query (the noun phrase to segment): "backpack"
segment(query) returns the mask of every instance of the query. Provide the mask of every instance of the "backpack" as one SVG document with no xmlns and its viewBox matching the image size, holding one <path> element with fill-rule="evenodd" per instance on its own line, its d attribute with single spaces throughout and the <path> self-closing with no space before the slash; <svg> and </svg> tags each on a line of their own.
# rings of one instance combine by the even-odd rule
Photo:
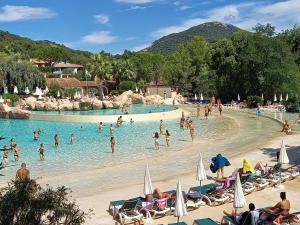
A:
<svg viewBox="0 0 300 225">
<path fill-rule="evenodd" d="M 250 211 L 248 211 L 244 212 L 241 216 L 241 217 L 239 221 L 239 225 L 252 225 L 252 215 Z"/>
</svg>

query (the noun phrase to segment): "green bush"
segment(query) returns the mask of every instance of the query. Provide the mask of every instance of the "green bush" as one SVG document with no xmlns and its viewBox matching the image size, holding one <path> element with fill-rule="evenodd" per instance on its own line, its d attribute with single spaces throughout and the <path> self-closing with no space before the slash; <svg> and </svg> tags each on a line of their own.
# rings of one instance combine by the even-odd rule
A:
<svg viewBox="0 0 300 225">
<path fill-rule="evenodd" d="M 21 98 L 17 95 L 13 94 L 6 94 L 3 96 L 7 99 L 10 99 L 12 103 L 17 103 L 20 99 Z"/>
<path fill-rule="evenodd" d="M 89 102 L 80 102 L 79 105 L 81 109 L 90 109 L 91 107 L 91 103 Z"/>
<path fill-rule="evenodd" d="M 132 81 L 122 81 L 119 85 L 118 89 L 122 91 L 135 90 L 136 86 L 136 83 Z"/>
<path fill-rule="evenodd" d="M 111 94 L 117 96 L 121 93 L 120 92 L 119 90 L 111 90 Z"/>
<path fill-rule="evenodd" d="M 248 96 L 247 99 L 247 105 L 249 108 L 253 108 L 257 107 L 257 103 L 258 104 L 262 105 L 263 103 L 263 101 L 261 97 L 259 96 Z"/>
<path fill-rule="evenodd" d="M 285 106 L 287 112 L 296 113 L 300 112 L 299 111 L 299 101 L 297 97 L 295 96 L 290 96 L 288 100 L 289 101 L 284 101 L 283 103 Z"/>
<path fill-rule="evenodd" d="M 52 96 L 57 97 L 57 94 L 59 90 L 60 92 L 60 95 L 62 95 L 62 94 L 60 90 L 60 87 L 58 83 L 54 83 L 50 85 L 49 89 L 48 96 Z"/>
</svg>

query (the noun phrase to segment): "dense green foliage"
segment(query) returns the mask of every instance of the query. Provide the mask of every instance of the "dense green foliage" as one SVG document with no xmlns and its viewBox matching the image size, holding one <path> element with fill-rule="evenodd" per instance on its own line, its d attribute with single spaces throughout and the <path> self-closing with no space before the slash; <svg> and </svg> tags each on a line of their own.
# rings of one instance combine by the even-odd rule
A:
<svg viewBox="0 0 300 225">
<path fill-rule="evenodd" d="M 286 100 L 284 103 L 287 113 L 288 112 L 296 113 L 299 112 L 300 103 L 298 97 L 299 96 L 290 96 L 287 102 Z"/>
<path fill-rule="evenodd" d="M 23 93 L 25 89 L 25 87 L 27 87 L 31 90 L 35 89 L 36 86 L 42 86 L 45 84 L 45 80 L 42 74 L 38 69 L 27 62 L 16 60 L 13 58 L 8 57 L 4 60 L 0 61 L 0 85 L 3 89 L 3 82 L 8 88 L 9 93 L 13 93 L 13 90 L 14 86 L 18 86 L 19 93 Z"/>
<path fill-rule="evenodd" d="M 15 103 L 19 101 L 20 99 L 20 97 L 18 95 L 14 94 L 6 94 L 5 93 L 4 98 L 7 99 L 11 100 L 11 102 Z"/>
<path fill-rule="evenodd" d="M 134 91 L 136 87 L 136 83 L 132 81 L 122 81 L 119 85 L 118 89 L 122 91 L 126 91 L 130 90 Z"/>
<path fill-rule="evenodd" d="M 59 224 L 66 225 L 70 224 L 75 225 L 80 225 L 84 223 L 88 214 L 81 210 L 76 203 L 68 199 L 70 191 L 65 187 L 58 187 L 56 190 L 48 186 L 44 189 L 39 186 L 34 180 L 21 181 L 17 180 L 11 182 L 8 186 L 0 191 L 0 224 L 11 225 L 55 225 Z"/>
<path fill-rule="evenodd" d="M 58 83 L 54 83 L 50 85 L 49 89 L 48 96 L 53 96 L 57 97 L 58 92 L 60 92 L 60 96 L 62 94 L 60 90 L 60 87 Z"/>
<path fill-rule="evenodd" d="M 90 59 L 91 53 L 83 51 L 73 50 L 62 45 L 53 42 L 47 41 L 35 41 L 16 35 L 11 34 L 8 32 L 0 31 L 0 52 L 13 53 L 19 53 L 22 59 L 37 58 L 42 59 L 47 59 L 51 61 L 56 61 L 54 60 L 63 61 L 67 60 L 76 63 L 85 65 Z"/>
<path fill-rule="evenodd" d="M 258 106 L 258 104 L 261 105 L 263 104 L 263 100 L 262 100 L 261 96 L 248 96 L 247 99 L 247 106 L 250 108 L 254 108 Z"/>
<path fill-rule="evenodd" d="M 196 36 L 203 36 L 206 41 L 210 43 L 214 43 L 219 40 L 226 38 L 230 38 L 235 32 L 240 31 L 240 29 L 232 25 L 215 22 L 210 22 L 208 23 L 204 23 L 181 32 L 168 35 L 157 40 L 149 47 L 146 50 L 151 52 L 165 55 L 169 55 L 175 52 L 178 48 L 180 44 L 186 45 Z"/>
</svg>

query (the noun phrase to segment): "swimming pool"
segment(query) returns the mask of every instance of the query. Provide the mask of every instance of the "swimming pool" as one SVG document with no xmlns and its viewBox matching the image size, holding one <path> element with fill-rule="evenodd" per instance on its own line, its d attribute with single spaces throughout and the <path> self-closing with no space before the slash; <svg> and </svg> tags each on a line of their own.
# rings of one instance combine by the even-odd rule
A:
<svg viewBox="0 0 300 225">
<path fill-rule="evenodd" d="M 122 109 L 118 108 L 119 109 L 104 109 L 98 110 L 78 111 L 32 111 L 33 114 L 52 115 L 82 115 L 86 116 L 91 115 L 124 115 L 125 113 Z M 138 104 L 134 104 L 126 108 L 129 114 L 143 114 L 154 113 L 171 111 L 176 109 L 176 107 L 168 105 L 154 105 Z"/>
</svg>

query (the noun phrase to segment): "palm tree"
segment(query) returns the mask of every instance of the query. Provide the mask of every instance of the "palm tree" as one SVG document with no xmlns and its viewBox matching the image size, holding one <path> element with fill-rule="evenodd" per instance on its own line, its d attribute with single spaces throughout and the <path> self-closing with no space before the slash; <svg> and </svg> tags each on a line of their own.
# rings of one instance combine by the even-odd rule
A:
<svg viewBox="0 0 300 225">
<path fill-rule="evenodd" d="M 91 56 L 92 62 L 88 63 L 87 65 L 87 69 L 91 75 L 93 79 L 98 78 L 101 80 L 108 79 L 111 77 L 112 65 L 111 58 L 107 55 L 105 55 L 101 53 L 97 54 L 95 54 Z"/>
<path fill-rule="evenodd" d="M 126 80 L 134 80 L 136 77 L 136 72 L 135 72 L 133 64 L 128 60 L 119 59 L 115 59 L 112 64 L 112 71 L 113 77 L 116 81 L 119 84 L 121 81 Z"/>
</svg>

